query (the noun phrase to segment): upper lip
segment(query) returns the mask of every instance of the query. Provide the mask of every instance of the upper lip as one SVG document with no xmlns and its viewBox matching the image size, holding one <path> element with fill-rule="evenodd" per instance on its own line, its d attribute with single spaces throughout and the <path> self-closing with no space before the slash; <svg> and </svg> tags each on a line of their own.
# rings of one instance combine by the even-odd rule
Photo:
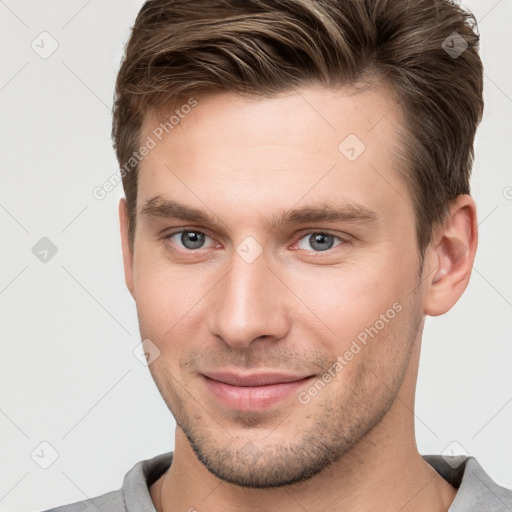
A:
<svg viewBox="0 0 512 512">
<path fill-rule="evenodd" d="M 235 372 L 229 372 L 225 371 L 219 372 L 211 371 L 213 372 L 204 372 L 203 375 L 208 378 L 231 385 L 240 386 L 259 386 L 298 381 L 309 377 L 312 375 L 302 375 L 271 372 L 264 372 L 247 374 L 243 374 Z"/>
</svg>

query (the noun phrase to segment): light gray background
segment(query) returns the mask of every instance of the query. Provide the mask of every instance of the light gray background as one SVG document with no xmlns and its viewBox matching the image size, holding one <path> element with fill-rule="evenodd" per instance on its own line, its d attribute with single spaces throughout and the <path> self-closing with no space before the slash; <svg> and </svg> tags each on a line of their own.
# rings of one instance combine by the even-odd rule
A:
<svg viewBox="0 0 512 512">
<path fill-rule="evenodd" d="M 34 511 L 91 497 L 120 487 L 125 474 L 137 461 L 174 449 L 174 422 L 144 365 L 132 354 L 139 341 L 135 306 L 124 284 L 117 211 L 123 187 L 119 186 L 100 202 L 91 193 L 114 173 L 117 165 L 110 141 L 112 90 L 122 51 L 141 1 L 111 0 L 34 1 L 0 0 L 1 193 L 0 206 L 2 261 L 0 278 L 1 332 L 1 402 L 0 511 Z M 480 215 L 480 243 L 473 276 L 464 297 L 447 316 L 427 319 L 417 397 L 417 434 L 420 453 L 440 453 L 456 440 L 455 451 L 472 453 L 499 484 L 512 488 L 512 385 L 511 381 L 512 273 L 512 204 L 511 147 L 512 95 L 511 48 L 512 0 L 474 0 L 466 2 L 480 20 L 481 52 L 485 68 L 485 117 L 477 136 L 473 188 Z M 42 237 L 48 237 L 58 248 L 57 254 L 43 264 L 31 250 Z M 40 52 L 51 50 L 52 38 L 59 44 L 55 52 L 45 60 L 31 48 L 32 40 Z M 39 466 L 50 461 L 54 449 L 59 456 L 47 470 Z"/>
</svg>

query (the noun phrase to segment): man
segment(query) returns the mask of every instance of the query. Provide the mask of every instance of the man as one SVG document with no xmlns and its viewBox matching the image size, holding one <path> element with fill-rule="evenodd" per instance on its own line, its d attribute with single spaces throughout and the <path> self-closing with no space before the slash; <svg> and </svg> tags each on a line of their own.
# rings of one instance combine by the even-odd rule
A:
<svg viewBox="0 0 512 512">
<path fill-rule="evenodd" d="M 137 17 L 117 81 L 113 135 L 126 196 L 119 206 L 126 284 L 136 303 L 142 339 L 152 377 L 177 422 L 175 450 L 140 463 L 127 473 L 121 490 L 54 510 L 173 511 L 500 511 L 511 510 L 512 493 L 494 483 L 474 458 L 424 457 L 417 452 L 414 433 L 414 399 L 422 331 L 426 315 L 443 315 L 457 302 L 468 284 L 477 246 L 476 207 L 468 192 L 475 132 L 482 115 L 482 70 L 472 16 L 448 1 L 435 0 L 225 0 L 179 1 L 149 0 Z"/>
</svg>

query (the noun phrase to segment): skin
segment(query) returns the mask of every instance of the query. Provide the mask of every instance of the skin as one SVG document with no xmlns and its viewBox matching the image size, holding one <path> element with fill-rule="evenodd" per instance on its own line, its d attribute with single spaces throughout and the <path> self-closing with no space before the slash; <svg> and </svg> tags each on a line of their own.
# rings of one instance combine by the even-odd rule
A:
<svg viewBox="0 0 512 512">
<path fill-rule="evenodd" d="M 455 304 L 468 284 L 477 244 L 476 205 L 468 195 L 453 200 L 445 223 L 436 227 L 421 267 L 411 195 L 394 162 L 395 129 L 403 118 L 391 93 L 381 85 L 361 91 L 312 87 L 266 99 L 248 100 L 227 92 L 198 98 L 198 106 L 142 160 L 138 179 L 137 220 L 133 253 L 128 242 L 126 203 L 122 198 L 119 206 L 126 284 L 136 303 L 142 339 L 150 339 L 161 352 L 148 368 L 177 423 L 173 466 L 150 487 L 150 494 L 158 511 L 193 510 L 223 511 L 370 511 L 446 511 L 457 491 L 434 471 L 418 454 L 414 433 L 414 398 L 424 317 L 443 314 Z M 296 391 L 265 410 L 238 409 L 221 404 L 205 385 L 201 372 L 227 369 L 248 372 L 271 370 L 322 378 L 364 329 L 375 325 L 383 313 L 388 321 L 308 403 L 301 403 Z M 321 221 L 268 226 L 265 219 L 275 219 L 291 208 L 324 206 L 333 202 L 358 205 L 375 213 L 374 221 L 353 220 Z M 145 202 L 158 195 L 207 212 L 213 222 L 143 216 Z M 349 161 L 337 147 L 350 134 L 355 134 L 367 147 L 355 161 Z M 179 234 L 168 238 L 172 230 L 184 229 L 207 234 L 203 247 L 187 251 Z M 236 250 L 249 235 L 259 244 L 263 252 L 249 264 Z M 322 251 L 310 240 L 312 232 L 334 235 L 332 248 Z M 141 141 L 151 134 L 161 119 L 149 112 L 142 127 Z M 393 304 L 401 309 L 390 319 L 386 316 Z M 309 391 L 311 381 L 298 391 Z"/>
</svg>

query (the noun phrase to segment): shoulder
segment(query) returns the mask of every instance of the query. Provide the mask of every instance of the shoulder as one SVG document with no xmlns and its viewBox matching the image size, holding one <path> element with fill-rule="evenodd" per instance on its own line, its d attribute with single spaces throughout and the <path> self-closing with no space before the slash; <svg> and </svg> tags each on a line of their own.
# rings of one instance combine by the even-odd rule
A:
<svg viewBox="0 0 512 512">
<path fill-rule="evenodd" d="M 154 512 L 154 507 L 150 495 L 149 486 L 154 482 L 169 468 L 172 461 L 173 452 L 168 452 L 137 462 L 125 475 L 121 489 L 109 492 L 96 497 L 46 510 L 42 512 Z"/>
<path fill-rule="evenodd" d="M 423 457 L 440 475 L 457 488 L 457 494 L 448 512 L 510 512 L 512 508 L 512 491 L 497 484 L 485 471 L 474 457 L 457 456 L 453 457 L 428 455 Z"/>
<path fill-rule="evenodd" d="M 102 512 L 126 512 L 126 507 L 122 492 L 121 490 L 116 490 L 93 498 L 53 508 L 42 512 L 98 512 L 99 509 Z"/>
</svg>

